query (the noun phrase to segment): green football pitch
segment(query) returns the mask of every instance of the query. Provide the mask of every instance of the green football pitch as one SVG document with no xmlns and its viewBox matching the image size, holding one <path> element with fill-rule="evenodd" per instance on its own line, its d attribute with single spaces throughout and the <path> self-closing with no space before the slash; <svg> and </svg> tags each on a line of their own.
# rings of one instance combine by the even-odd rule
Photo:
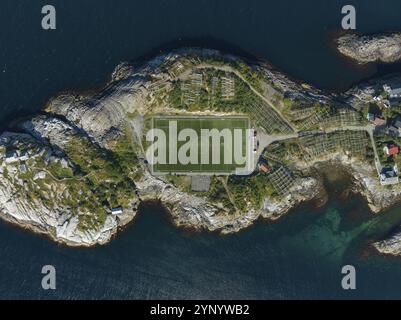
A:
<svg viewBox="0 0 401 320">
<path fill-rule="evenodd" d="M 235 172 L 239 168 L 244 168 L 245 164 L 239 165 L 234 162 L 230 164 L 224 164 L 224 157 L 225 151 L 231 152 L 234 160 L 234 148 L 226 149 L 231 145 L 225 144 L 223 138 L 220 139 L 218 148 L 220 148 L 220 159 L 219 163 L 212 163 L 212 155 L 215 151 L 216 145 L 215 146 L 209 138 L 209 153 L 210 161 L 205 164 L 200 161 L 196 164 L 182 164 L 178 161 L 173 164 L 169 164 L 169 156 L 171 151 L 169 147 L 169 141 L 170 137 L 169 128 L 171 121 L 177 122 L 177 133 L 184 129 L 193 129 L 197 134 L 199 138 L 196 142 L 197 144 L 199 159 L 201 156 L 201 148 L 202 144 L 201 137 L 201 129 L 216 129 L 220 132 L 224 129 L 230 130 L 233 138 L 234 136 L 234 129 L 242 129 L 242 154 L 244 157 L 247 151 L 246 148 L 250 146 L 249 140 L 250 138 L 246 130 L 250 128 L 250 121 L 248 117 L 219 117 L 215 116 L 205 117 L 153 117 L 153 128 L 163 130 L 167 139 L 165 150 L 158 150 L 159 153 L 162 152 L 166 153 L 167 163 L 165 164 L 158 163 L 153 165 L 153 173 L 166 174 L 194 174 L 198 173 L 207 174 L 230 174 Z M 185 141 L 177 141 L 177 151 L 183 145 L 187 143 L 188 139 Z"/>
</svg>

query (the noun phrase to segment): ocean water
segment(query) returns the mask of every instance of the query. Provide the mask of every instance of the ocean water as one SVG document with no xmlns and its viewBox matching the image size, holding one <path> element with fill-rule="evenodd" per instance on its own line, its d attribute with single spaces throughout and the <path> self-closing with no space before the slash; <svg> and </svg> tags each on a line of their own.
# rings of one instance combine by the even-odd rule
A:
<svg viewBox="0 0 401 320">
<path fill-rule="evenodd" d="M 116 2 L 108 0 L 55 0 L 51 2 L 57 9 L 57 28 L 54 32 L 41 30 L 41 7 L 49 2 L 41 0 L 2 0 L 0 6 L 0 123 L 6 124 L 10 118 L 31 113 L 41 109 L 50 96 L 65 90 L 85 90 L 101 86 L 108 78 L 115 66 L 122 61 L 133 60 L 184 45 L 198 45 L 217 48 L 237 53 L 245 53 L 269 60 L 279 68 L 295 77 L 312 83 L 322 88 L 341 90 L 360 80 L 381 72 L 381 66 L 356 67 L 337 55 L 333 49 L 332 36 L 339 31 L 342 16 L 341 7 L 350 1 L 288 0 L 274 1 L 251 0 L 247 1 L 229 0 L 168 0 L 120 0 Z M 394 0 L 353 0 L 357 10 L 357 31 L 370 33 L 385 30 L 401 30 L 401 2 Z"/>
<path fill-rule="evenodd" d="M 376 217 L 370 212 L 364 200 L 358 196 L 344 194 L 348 181 L 327 181 L 330 196 L 327 204 L 317 209 L 312 202 L 302 205 L 274 223 L 259 221 L 249 228 L 237 234 L 224 236 L 206 232 L 193 232 L 172 226 L 167 213 L 157 204 L 148 204 L 142 208 L 137 218 L 108 245 L 87 249 L 68 248 L 4 222 L 0 222 L 0 298 L 69 298 L 295 298 L 401 298 L 401 259 L 377 254 L 370 246 L 371 242 L 384 236 L 401 224 L 401 211 L 399 205 Z M 183 45 L 197 45 L 217 48 L 240 54 L 248 54 L 269 60 L 282 70 L 298 78 L 330 90 L 342 90 L 363 79 L 387 72 L 397 71 L 400 67 L 376 65 L 357 67 L 334 53 L 331 38 L 338 30 L 341 19 L 340 8 L 350 1 L 322 1 L 316 0 L 294 1 L 243 1 L 231 0 L 163 1 L 53 0 L 57 13 L 57 30 L 49 32 L 40 29 L 41 8 L 48 1 L 16 0 L 2 0 L 0 6 L 0 122 L 5 126 L 17 117 L 39 111 L 50 96 L 64 90 L 85 90 L 102 86 L 118 62 L 146 57 Z M 385 30 L 401 30 L 401 2 L 394 0 L 381 1 L 360 0 L 351 2 L 357 7 L 357 27 L 360 32 L 375 32 Z M 41 267 L 48 264 L 55 265 L 57 272 L 57 288 L 54 292 L 41 290 Z M 341 267 L 345 264 L 353 264 L 357 270 L 357 291 L 341 290 Z"/>
<path fill-rule="evenodd" d="M 302 205 L 274 223 L 259 221 L 253 226 L 236 234 L 223 236 L 208 232 L 194 232 L 173 226 L 167 213 L 156 203 L 149 203 L 142 208 L 136 220 L 107 245 L 93 248 L 68 248 L 56 244 L 41 236 L 29 233 L 16 227 L 0 223 L 1 236 L 0 253 L 0 298 L 75 298 L 145 299 L 155 298 L 168 299 L 202 298 L 239 299 L 362 298 L 399 298 L 401 293 L 397 279 L 401 279 L 401 259 L 382 256 L 369 249 L 369 243 L 401 222 L 401 213 L 399 209 L 390 210 L 382 215 L 374 217 L 370 213 L 364 201 L 358 196 L 345 197 L 343 191 L 349 182 L 335 181 L 328 184 L 330 195 L 328 204 L 316 209 L 312 203 Z M 357 289 L 353 291 L 341 290 L 341 267 L 346 264 L 355 265 L 357 273 Z M 42 290 L 40 269 L 46 264 L 54 265 L 57 272 L 57 289 L 53 291 Z"/>
</svg>

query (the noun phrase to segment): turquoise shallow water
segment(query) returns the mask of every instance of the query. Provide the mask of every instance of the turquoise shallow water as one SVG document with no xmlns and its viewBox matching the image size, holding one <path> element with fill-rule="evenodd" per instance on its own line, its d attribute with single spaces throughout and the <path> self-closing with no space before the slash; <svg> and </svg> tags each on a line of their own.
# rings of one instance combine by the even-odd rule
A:
<svg viewBox="0 0 401 320">
<path fill-rule="evenodd" d="M 242 298 L 294 298 L 400 298 L 401 259 L 378 255 L 369 245 L 372 240 L 385 234 L 395 226 L 401 224 L 401 211 L 397 208 L 378 216 L 373 216 L 360 196 L 342 197 L 342 190 L 345 185 L 342 181 L 329 184 L 331 195 L 327 204 L 319 209 L 305 203 L 274 223 L 259 221 L 253 226 L 237 234 L 224 236 L 207 232 L 190 232 L 172 225 L 166 212 L 157 204 L 148 204 L 142 208 L 137 219 L 106 246 L 87 249 L 67 248 L 56 244 L 41 236 L 31 234 L 16 227 L 0 223 L 1 240 L 0 251 L 0 297 L 7 298 Z M 57 290 L 49 292 L 40 289 L 41 267 L 45 264 L 55 265 L 57 272 Z M 355 265 L 357 272 L 357 290 L 350 292 L 341 289 L 341 267 L 346 264 Z"/>
<path fill-rule="evenodd" d="M 379 255 L 369 248 L 370 242 L 385 235 L 401 223 L 401 211 L 398 206 L 379 216 L 373 216 L 359 196 L 342 197 L 343 181 L 330 184 L 330 201 L 320 209 L 306 203 L 275 223 L 257 222 L 254 226 L 234 235 L 222 236 L 212 233 L 192 233 L 172 226 L 166 213 L 157 204 L 144 207 L 136 220 L 108 245 L 89 249 L 74 249 L 60 246 L 44 238 L 0 221 L 0 298 L 297 298 L 401 298 L 401 259 Z M 399 66 L 375 66 L 356 68 L 335 54 L 330 44 L 330 35 L 337 30 L 341 19 L 340 8 L 349 1 L 289 1 L 211 1 L 204 0 L 190 1 L 106 1 L 53 0 L 58 16 L 58 27 L 56 32 L 43 32 L 40 28 L 40 11 L 43 1 L 19 0 L 3 0 L 0 5 L 0 122 L 6 123 L 18 116 L 39 110 L 50 96 L 62 90 L 91 88 L 102 84 L 118 63 L 183 45 L 202 45 L 239 53 L 245 52 L 271 61 L 282 70 L 323 88 L 342 89 L 361 79 L 377 74 L 399 70 Z M 401 30 L 401 2 L 394 0 L 381 1 L 359 0 L 352 3 L 356 4 L 358 32 L 374 32 L 384 30 Z M 46 264 L 55 265 L 57 272 L 57 291 L 47 292 L 40 289 L 41 267 Z M 345 264 L 353 264 L 357 270 L 357 290 L 349 292 L 340 289 L 341 267 Z"/>
</svg>

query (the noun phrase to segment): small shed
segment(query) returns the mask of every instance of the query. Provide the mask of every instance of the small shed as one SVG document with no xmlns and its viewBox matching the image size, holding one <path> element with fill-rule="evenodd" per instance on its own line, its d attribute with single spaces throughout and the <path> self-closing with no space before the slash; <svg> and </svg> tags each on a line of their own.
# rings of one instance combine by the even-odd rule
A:
<svg viewBox="0 0 401 320">
<path fill-rule="evenodd" d="M 121 207 L 116 207 L 111 209 L 111 214 L 113 215 L 117 215 L 123 213 L 123 208 Z"/>
<path fill-rule="evenodd" d="M 197 192 L 205 192 L 209 191 L 211 181 L 210 176 L 207 176 L 195 175 L 191 177 L 191 190 Z"/>
<path fill-rule="evenodd" d="M 25 163 L 21 163 L 19 167 L 19 171 L 22 173 L 25 173 L 27 171 L 27 167 Z"/>
<path fill-rule="evenodd" d="M 265 173 L 270 171 L 270 168 L 267 162 L 264 158 L 261 158 L 258 163 L 258 167 L 260 171 L 265 172 Z"/>
</svg>

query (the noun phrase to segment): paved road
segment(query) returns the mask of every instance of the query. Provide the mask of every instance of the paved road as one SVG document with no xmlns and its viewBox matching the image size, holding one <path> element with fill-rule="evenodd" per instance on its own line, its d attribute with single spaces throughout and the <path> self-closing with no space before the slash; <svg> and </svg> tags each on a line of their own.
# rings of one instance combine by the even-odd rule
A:
<svg viewBox="0 0 401 320">
<path fill-rule="evenodd" d="M 373 135 L 374 125 L 369 124 L 365 126 L 349 126 L 329 128 L 326 130 L 320 132 L 325 133 L 330 133 L 338 131 L 348 131 L 346 130 L 355 131 L 366 131 L 369 135 L 374 153 L 374 157 L 375 165 L 378 175 L 380 174 L 382 168 Z M 256 163 L 262 153 L 264 149 L 268 147 L 272 143 L 279 141 L 282 141 L 297 138 L 300 136 L 300 133 L 297 133 L 285 135 L 267 135 L 260 130 L 257 139 L 259 140 L 260 146 L 257 152 L 255 159 Z"/>
<path fill-rule="evenodd" d="M 300 133 L 298 129 L 288 121 L 278 108 L 277 108 L 264 96 L 249 83 L 247 79 L 244 78 L 240 72 L 229 66 L 218 66 L 207 64 L 200 64 L 195 67 L 199 69 L 210 68 L 227 72 L 233 73 L 245 83 L 246 83 L 253 93 L 269 105 L 272 109 L 276 111 L 282 119 L 294 132 L 293 134 L 281 135 L 267 135 L 260 129 L 256 140 L 259 140 L 260 146 L 255 155 L 255 166 L 263 150 L 269 146 L 270 144 L 274 142 L 287 140 L 300 137 Z M 382 168 L 373 135 L 374 125 L 369 124 L 365 126 L 349 126 L 329 128 L 321 132 L 328 133 L 339 131 L 343 131 L 347 130 L 356 131 L 365 131 L 369 134 L 372 146 L 374 153 L 374 158 L 375 164 L 378 174 L 380 174 Z M 305 132 L 306 134 L 309 132 Z"/>
<path fill-rule="evenodd" d="M 253 93 L 269 105 L 272 109 L 276 111 L 282 119 L 294 132 L 298 132 L 298 129 L 293 126 L 286 118 L 281 112 L 278 108 L 277 108 L 264 96 L 252 86 L 247 79 L 246 79 L 236 70 L 229 66 L 217 66 L 206 64 L 200 64 L 195 67 L 199 69 L 212 68 L 216 70 L 219 70 L 233 73 L 245 83 L 246 83 Z"/>
<path fill-rule="evenodd" d="M 298 133 L 282 135 L 269 135 L 267 134 L 263 131 L 259 129 L 257 135 L 256 139 L 258 140 L 260 145 L 255 155 L 254 159 L 255 163 L 255 168 L 256 166 L 259 158 L 262 154 L 263 150 L 269 146 L 271 144 L 278 141 L 290 140 L 291 139 L 298 138 L 299 134 Z"/>
</svg>

